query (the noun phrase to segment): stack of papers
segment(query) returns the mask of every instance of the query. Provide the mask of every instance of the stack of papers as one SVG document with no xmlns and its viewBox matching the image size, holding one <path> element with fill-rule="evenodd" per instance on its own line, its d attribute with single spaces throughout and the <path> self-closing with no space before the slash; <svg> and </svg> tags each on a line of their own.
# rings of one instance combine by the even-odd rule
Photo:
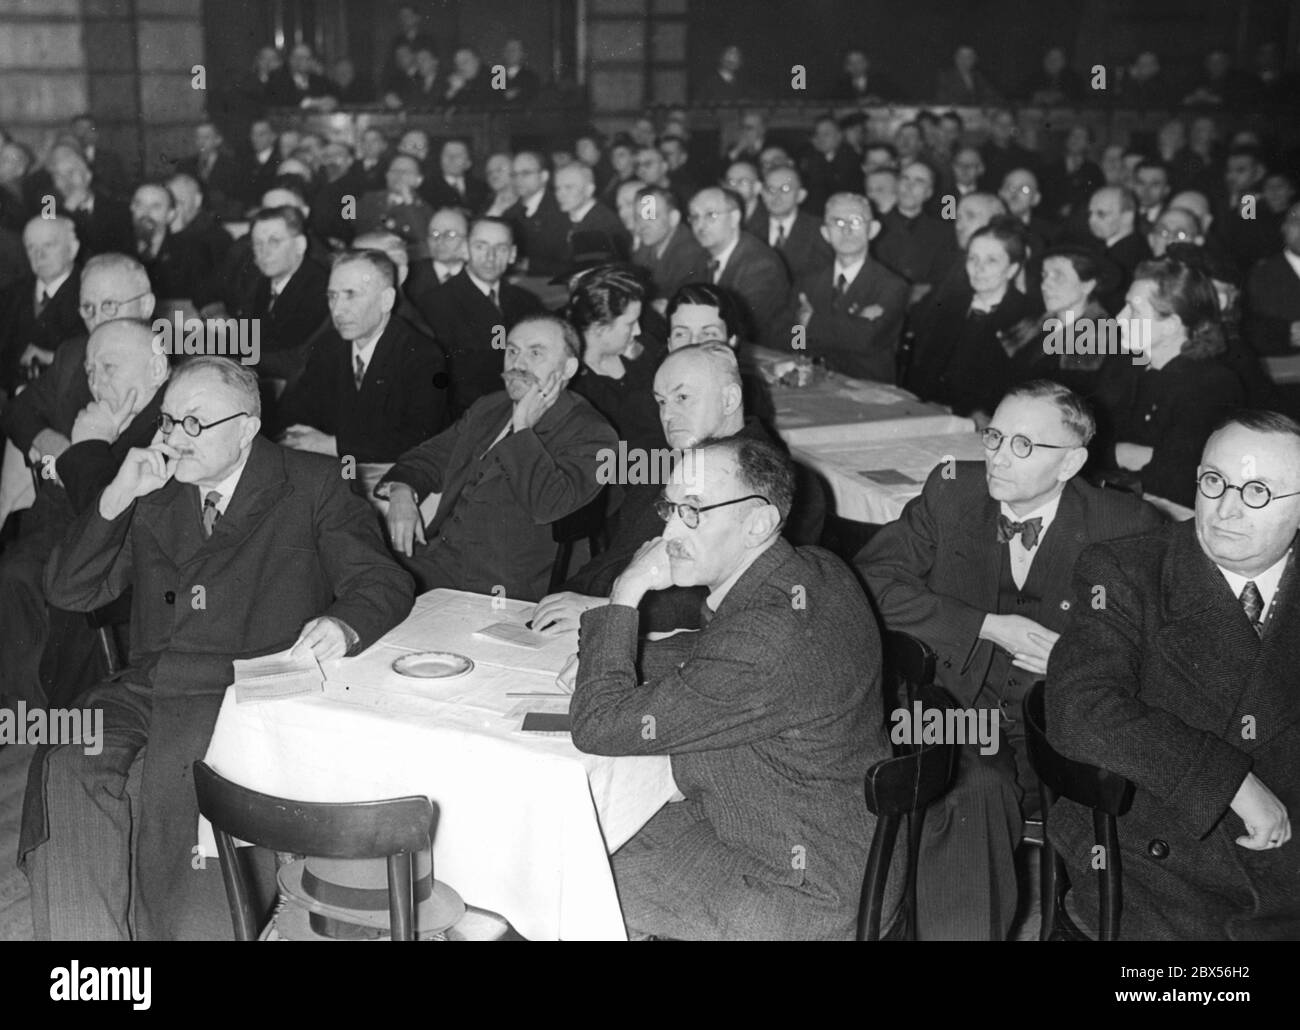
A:
<svg viewBox="0 0 1300 1030">
<path fill-rule="evenodd" d="M 325 678 L 320 666 L 310 648 L 300 642 L 285 651 L 252 659 L 233 661 L 237 704 L 252 703 L 323 693 Z"/>
</svg>

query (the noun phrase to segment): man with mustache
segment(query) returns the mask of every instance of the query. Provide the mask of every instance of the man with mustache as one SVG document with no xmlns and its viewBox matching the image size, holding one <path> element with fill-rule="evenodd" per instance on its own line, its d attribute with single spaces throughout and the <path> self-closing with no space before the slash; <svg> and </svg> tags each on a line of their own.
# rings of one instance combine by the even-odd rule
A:
<svg viewBox="0 0 1300 1030">
<path fill-rule="evenodd" d="M 794 478 L 788 460 L 769 444 L 734 437 L 693 448 L 678 464 L 659 504 L 664 535 L 647 542 L 615 583 L 608 604 L 582 614 L 576 687 L 571 706 L 573 742 L 584 752 L 609 755 L 668 755 L 684 800 L 667 805 L 612 857 L 613 870 L 629 935 L 693 939 L 853 939 L 873 818 L 864 804 L 863 781 L 869 765 L 891 755 L 882 722 L 880 638 L 866 599 L 847 567 L 823 548 L 794 548 L 779 535 L 793 496 Z M 644 644 L 639 663 L 639 605 L 647 593 L 674 586 L 704 587 L 703 629 Z M 896 877 L 883 914 L 888 927 L 898 895 Z"/>
<path fill-rule="evenodd" d="M 414 575 L 422 591 L 443 587 L 535 600 L 545 593 L 556 552 L 552 524 L 591 501 L 601 489 L 597 479 L 600 451 L 617 447 L 617 434 L 586 401 L 566 389 L 579 367 L 580 339 L 566 321 L 551 315 L 528 315 L 505 336 L 504 390 L 479 398 L 452 427 L 404 453 L 375 490 L 390 501 L 386 517 L 391 545 Z M 429 494 L 440 494 L 435 514 L 426 529 L 419 505 Z"/>
<path fill-rule="evenodd" d="M 213 271 L 206 254 L 188 238 L 172 233 L 170 226 L 175 216 L 176 201 L 169 188 L 161 182 L 147 182 L 137 188 L 132 198 L 130 207 L 138 257 L 149 275 L 154 295 L 163 300 L 191 300 L 200 283 Z"/>
</svg>

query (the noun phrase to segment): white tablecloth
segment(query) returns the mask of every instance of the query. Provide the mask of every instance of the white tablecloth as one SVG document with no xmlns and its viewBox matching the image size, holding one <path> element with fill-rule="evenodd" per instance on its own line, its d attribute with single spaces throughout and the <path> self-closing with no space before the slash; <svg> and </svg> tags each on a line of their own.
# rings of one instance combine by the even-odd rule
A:
<svg viewBox="0 0 1300 1030">
<path fill-rule="evenodd" d="M 791 456 L 818 471 L 832 488 L 838 516 L 865 523 L 884 524 L 897 519 L 908 500 L 919 495 L 928 475 L 937 464 L 946 460 L 981 460 L 984 453 L 979 437 L 969 420 L 955 419 L 958 424 L 965 423 L 968 428 L 956 432 L 905 434 L 906 424 L 893 428 L 885 438 L 873 434 L 878 424 L 839 428 L 838 432 L 822 434 L 823 439 L 791 444 Z"/>
<path fill-rule="evenodd" d="M 1279 385 L 1300 383 L 1300 354 L 1265 357 L 1263 361 L 1272 380 Z"/>
<path fill-rule="evenodd" d="M 524 711 L 567 711 L 568 697 L 507 697 L 507 691 L 557 692 L 555 676 L 577 644 L 573 633 L 535 651 L 473 637 L 473 632 L 499 620 L 523 624 L 533 605 L 458 592 L 440 589 L 420 597 L 409 619 L 360 656 L 325 664 L 326 696 L 239 705 L 228 689 L 206 758 L 225 777 L 265 793 L 306 801 L 356 801 L 424 793 L 440 810 L 434 844 L 435 876 L 454 887 L 471 904 L 499 912 L 529 939 L 626 939 L 607 856 L 633 836 L 676 792 L 667 758 L 609 758 L 579 754 L 567 734 L 552 736 L 519 731 Z M 469 675 L 447 681 L 406 679 L 390 669 L 400 655 L 423 650 L 448 650 L 468 655 L 477 663 Z M 209 827 L 200 826 L 200 841 L 210 855 L 216 851 Z"/>
</svg>

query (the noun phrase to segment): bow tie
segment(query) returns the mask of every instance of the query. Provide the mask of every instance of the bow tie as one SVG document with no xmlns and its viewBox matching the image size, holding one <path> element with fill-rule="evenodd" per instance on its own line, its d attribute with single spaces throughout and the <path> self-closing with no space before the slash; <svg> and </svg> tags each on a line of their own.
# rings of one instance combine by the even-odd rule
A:
<svg viewBox="0 0 1300 1030">
<path fill-rule="evenodd" d="M 1022 522 L 1014 522 L 1000 512 L 997 518 L 997 538 L 1000 543 L 1007 543 L 1014 537 L 1019 535 L 1023 546 L 1027 549 L 1033 549 L 1038 542 L 1043 519 L 1039 517 L 1035 517 Z"/>
</svg>

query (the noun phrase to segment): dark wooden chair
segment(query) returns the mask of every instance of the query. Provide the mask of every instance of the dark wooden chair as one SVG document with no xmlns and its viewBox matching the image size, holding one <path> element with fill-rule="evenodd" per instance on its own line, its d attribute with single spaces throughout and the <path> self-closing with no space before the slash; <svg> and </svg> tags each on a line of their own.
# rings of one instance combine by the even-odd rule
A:
<svg viewBox="0 0 1300 1030">
<path fill-rule="evenodd" d="M 946 793 L 952 782 L 957 754 L 956 746 L 948 743 L 935 745 L 900 745 L 900 755 L 877 763 L 868 770 L 866 781 L 866 801 L 877 821 L 866 868 L 857 939 L 869 941 L 880 940 L 885 892 L 895 846 L 903 821 L 907 820 L 907 850 L 904 893 L 899 913 L 885 939 L 915 940 L 917 863 L 926 808 Z M 897 686 L 897 701 L 911 709 L 913 701 L 920 701 L 924 709 L 953 707 L 956 703 L 946 691 L 934 685 L 935 655 L 924 643 L 905 634 L 894 632 L 886 635 L 886 667 Z"/>
<path fill-rule="evenodd" d="M 234 842 L 235 838 L 277 851 L 341 859 L 387 859 L 391 940 L 414 941 L 412 854 L 429 847 L 436 809 L 427 797 L 416 796 L 357 803 L 311 803 L 288 800 L 256 792 L 226 779 L 201 760 L 192 766 L 199 810 L 212 824 L 237 941 L 257 940 L 261 928 Z"/>
<path fill-rule="evenodd" d="M 1029 761 L 1039 779 L 1042 808 L 1045 822 L 1055 798 L 1065 797 L 1092 810 L 1095 843 L 1103 849 L 1104 865 L 1097 870 L 1099 889 L 1099 940 L 1118 940 L 1122 905 L 1120 856 L 1116 819 L 1126 813 L 1132 804 L 1134 785 L 1127 779 L 1105 769 L 1063 757 L 1051 747 L 1046 734 L 1044 684 L 1039 683 L 1026 695 L 1023 706 L 1026 723 L 1026 739 Z M 1069 917 L 1063 904 L 1070 885 L 1063 860 L 1047 840 L 1040 853 L 1040 940 L 1090 940 Z"/>
<path fill-rule="evenodd" d="M 123 642 L 129 631 L 132 592 L 128 591 L 99 609 L 86 613 L 86 621 L 96 635 L 99 655 L 104 676 L 110 678 L 120 672 L 127 665 L 127 649 Z"/>
<path fill-rule="evenodd" d="M 591 558 L 603 551 L 605 544 L 605 508 L 608 500 L 606 492 L 603 488 L 593 500 L 576 511 L 556 521 L 552 527 L 552 536 L 558 546 L 548 586 L 548 593 L 556 592 L 568 577 L 575 543 L 584 539 L 588 542 Z"/>
</svg>

